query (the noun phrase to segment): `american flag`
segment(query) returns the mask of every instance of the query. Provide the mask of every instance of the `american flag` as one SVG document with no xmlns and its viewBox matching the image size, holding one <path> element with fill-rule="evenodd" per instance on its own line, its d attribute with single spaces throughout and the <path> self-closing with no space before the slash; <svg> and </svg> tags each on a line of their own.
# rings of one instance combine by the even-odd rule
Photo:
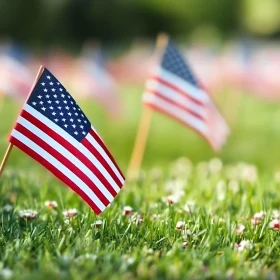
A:
<svg viewBox="0 0 280 280">
<path fill-rule="evenodd" d="M 143 98 L 144 104 L 169 116 L 194 129 L 207 140 L 214 150 L 219 150 L 225 141 L 229 132 L 229 128 L 216 107 L 211 100 L 209 95 L 199 83 L 193 74 L 182 56 L 176 48 L 172 41 L 169 40 L 163 54 L 160 65 L 155 68 L 148 80 Z"/>
<path fill-rule="evenodd" d="M 124 177 L 104 143 L 88 119 L 72 97 L 58 80 L 45 68 L 23 108 L 14 128 L 11 133 L 10 142 L 37 161 L 50 171 L 58 178 L 67 185 L 86 201 L 91 208 L 98 214 L 102 212 L 118 193 L 124 183 Z"/>
</svg>

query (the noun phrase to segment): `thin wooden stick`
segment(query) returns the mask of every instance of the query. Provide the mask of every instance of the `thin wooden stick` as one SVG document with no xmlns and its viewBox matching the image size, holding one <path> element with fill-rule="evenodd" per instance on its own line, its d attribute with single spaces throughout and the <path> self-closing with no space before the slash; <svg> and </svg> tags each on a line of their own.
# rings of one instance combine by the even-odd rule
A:
<svg viewBox="0 0 280 280">
<path fill-rule="evenodd" d="M 138 175 L 140 170 L 142 161 L 144 154 L 147 140 L 150 126 L 153 113 L 151 109 L 145 106 L 143 108 L 141 117 L 137 134 L 133 151 L 128 170 L 127 175 L 127 179 L 130 180 L 137 178 Z"/>
<path fill-rule="evenodd" d="M 143 108 L 141 117 L 134 147 L 131 158 L 129 166 L 127 173 L 127 179 L 130 180 L 136 179 L 138 177 L 142 162 L 146 146 L 147 140 L 152 118 L 153 112 L 150 108 L 144 106 Z M 163 33 L 158 35 L 155 52 L 155 56 L 160 54 L 164 49 L 168 41 L 168 36 Z"/>
<path fill-rule="evenodd" d="M 4 157 L 0 166 L 0 179 L 5 167 L 5 166 L 10 154 L 13 147 L 13 144 L 11 143 L 9 143 L 9 145 L 5 153 Z M 44 69 L 45 68 L 41 65 L 39 69 L 35 79 L 29 93 L 25 102 L 26 103 L 32 92 L 42 73 Z"/>
<path fill-rule="evenodd" d="M 4 170 L 5 165 L 12 149 L 13 148 L 13 144 L 10 143 L 7 149 L 1 164 L 0 167 L 0 179 L 1 177 L 1 176 Z"/>
</svg>

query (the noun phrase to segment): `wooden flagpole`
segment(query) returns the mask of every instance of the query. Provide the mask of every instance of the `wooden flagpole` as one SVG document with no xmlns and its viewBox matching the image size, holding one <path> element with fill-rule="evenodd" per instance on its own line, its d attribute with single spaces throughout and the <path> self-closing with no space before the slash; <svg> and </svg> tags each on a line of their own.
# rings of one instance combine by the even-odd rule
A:
<svg viewBox="0 0 280 280">
<path fill-rule="evenodd" d="M 132 154 L 127 173 L 127 179 L 130 180 L 136 179 L 138 177 L 146 146 L 146 144 L 150 127 L 152 117 L 153 113 L 152 109 L 151 109 L 144 105 L 142 111 L 141 117 L 135 142 Z M 160 33 L 157 38 L 156 46 L 155 51 L 155 56 L 162 52 L 168 42 L 168 36 L 164 33 Z"/>
<path fill-rule="evenodd" d="M 4 157 L 0 166 L 0 179 L 3 172 L 7 161 L 13 147 L 13 144 L 9 143 L 9 145 L 5 153 Z M 35 86 L 39 79 L 42 74 L 44 67 L 41 65 L 39 69 L 35 79 L 28 95 L 24 104 L 26 103 Z"/>
</svg>

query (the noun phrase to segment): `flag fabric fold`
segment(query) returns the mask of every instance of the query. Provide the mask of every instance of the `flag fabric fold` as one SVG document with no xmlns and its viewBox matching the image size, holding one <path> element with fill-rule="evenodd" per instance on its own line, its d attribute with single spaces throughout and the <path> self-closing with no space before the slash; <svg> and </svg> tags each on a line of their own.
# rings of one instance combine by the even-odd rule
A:
<svg viewBox="0 0 280 280">
<path fill-rule="evenodd" d="M 72 97 L 58 80 L 45 68 L 24 106 L 14 128 L 11 133 L 10 138 L 10 142 L 41 164 L 74 191 L 98 214 L 102 212 L 114 198 L 123 186 L 125 178 L 116 163 L 103 141 L 81 109 Z"/>
<path fill-rule="evenodd" d="M 197 80 L 188 65 L 171 40 L 169 40 L 163 53 L 160 65 L 155 67 L 147 81 L 145 91 L 143 97 L 143 101 L 145 105 L 163 113 L 193 129 L 207 140 L 213 149 L 216 151 L 220 150 L 226 139 L 229 133 L 229 129 L 224 119 L 206 91 Z"/>
</svg>

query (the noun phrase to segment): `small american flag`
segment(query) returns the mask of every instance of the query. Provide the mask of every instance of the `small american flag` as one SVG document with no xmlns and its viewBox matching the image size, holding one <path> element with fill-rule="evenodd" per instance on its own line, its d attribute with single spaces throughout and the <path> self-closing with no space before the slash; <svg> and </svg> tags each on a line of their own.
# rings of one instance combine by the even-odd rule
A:
<svg viewBox="0 0 280 280">
<path fill-rule="evenodd" d="M 163 54 L 160 66 L 156 67 L 147 81 L 145 92 L 143 98 L 144 104 L 169 116 L 194 129 L 207 140 L 214 150 L 219 150 L 225 141 L 229 132 L 229 128 L 207 93 L 199 83 L 192 73 L 184 59 L 176 48 L 174 44 L 169 40 Z"/>
<path fill-rule="evenodd" d="M 45 68 L 27 101 L 24 106 L 10 137 L 10 142 L 37 161 L 50 171 L 58 178 L 84 199 L 97 214 L 101 213 L 105 208 L 114 198 L 120 190 L 124 182 L 124 177 L 104 143 L 83 112 L 72 97 L 55 77 Z"/>
</svg>

